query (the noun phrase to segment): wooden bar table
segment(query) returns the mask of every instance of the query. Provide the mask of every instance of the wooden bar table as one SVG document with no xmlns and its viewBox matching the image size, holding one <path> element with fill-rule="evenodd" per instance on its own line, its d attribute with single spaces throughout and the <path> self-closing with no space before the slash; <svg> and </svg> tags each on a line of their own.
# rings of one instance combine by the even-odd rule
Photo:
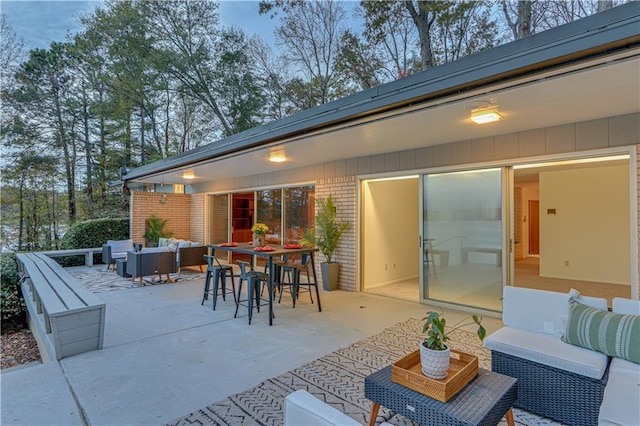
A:
<svg viewBox="0 0 640 426">
<path fill-rule="evenodd" d="M 229 243 L 219 243 L 217 244 L 210 244 L 206 246 L 212 250 L 221 250 L 236 253 L 250 255 L 252 260 L 253 265 L 253 256 L 259 256 L 267 258 L 267 264 L 269 272 L 269 284 L 268 288 L 269 298 L 269 325 L 273 325 L 273 292 L 275 284 L 274 280 L 275 274 L 275 266 L 273 261 L 274 257 L 281 256 L 289 256 L 297 254 L 307 253 L 310 257 L 311 266 L 314 283 L 315 283 L 318 311 L 321 312 L 321 304 L 314 258 L 314 253 L 319 250 L 316 248 L 303 247 L 299 248 L 285 248 L 285 246 L 271 244 L 267 246 L 275 249 L 271 251 L 258 251 L 251 244 L 245 243 L 238 243 L 236 246 Z"/>
</svg>

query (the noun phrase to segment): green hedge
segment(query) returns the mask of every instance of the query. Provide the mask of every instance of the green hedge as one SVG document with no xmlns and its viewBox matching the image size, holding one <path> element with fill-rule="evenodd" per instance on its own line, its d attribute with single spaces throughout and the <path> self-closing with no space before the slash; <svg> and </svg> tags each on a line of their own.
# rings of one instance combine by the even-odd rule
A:
<svg viewBox="0 0 640 426">
<path fill-rule="evenodd" d="M 4 253 L 0 255 L 0 279 L 1 283 L 0 306 L 2 313 L 2 319 L 3 323 L 7 321 L 11 322 L 12 319 L 20 319 L 24 318 L 26 310 L 18 283 L 19 279 L 16 257 L 14 253 Z"/>
<path fill-rule="evenodd" d="M 109 240 L 121 240 L 129 238 L 129 220 L 118 218 L 109 218 L 105 219 L 94 219 L 78 223 L 72 226 L 65 234 L 60 245 L 61 249 L 72 249 L 100 247 Z M 64 267 L 84 265 L 84 256 L 68 256 L 55 259 Z M 94 258 L 94 263 L 102 263 L 102 254 L 97 254 Z"/>
</svg>

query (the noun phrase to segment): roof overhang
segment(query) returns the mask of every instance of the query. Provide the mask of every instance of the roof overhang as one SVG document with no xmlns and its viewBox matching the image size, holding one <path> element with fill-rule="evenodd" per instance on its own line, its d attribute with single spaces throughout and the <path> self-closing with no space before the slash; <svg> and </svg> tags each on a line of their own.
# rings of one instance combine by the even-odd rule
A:
<svg viewBox="0 0 640 426">
<path fill-rule="evenodd" d="M 175 156 L 128 171 L 124 181 L 172 184 L 187 184 L 303 167 L 336 160 L 443 144 L 638 112 L 640 107 L 640 2 L 632 2 L 602 13 L 538 34 L 390 83 L 252 129 Z M 488 102 L 496 106 L 504 118 L 498 122 L 479 126 L 470 121 L 471 110 Z M 273 147 L 284 148 L 287 162 L 275 163 L 267 160 Z M 195 179 L 183 179 L 185 170 L 193 171 Z"/>
</svg>

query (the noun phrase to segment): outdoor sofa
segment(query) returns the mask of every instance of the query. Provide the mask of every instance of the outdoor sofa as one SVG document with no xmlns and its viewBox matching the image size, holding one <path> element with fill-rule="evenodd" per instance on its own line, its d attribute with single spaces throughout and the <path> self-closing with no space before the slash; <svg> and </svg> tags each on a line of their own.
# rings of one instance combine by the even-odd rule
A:
<svg viewBox="0 0 640 426">
<path fill-rule="evenodd" d="M 139 277 L 139 285 L 142 286 L 143 276 L 154 275 L 158 274 L 158 281 L 162 279 L 162 274 L 166 274 L 166 282 L 172 282 L 169 274 L 177 272 L 177 264 L 176 251 L 172 250 L 167 247 L 162 247 L 148 248 L 144 247 L 138 252 L 127 252 L 127 259 L 126 272 L 132 276 L 132 281 Z"/>
<path fill-rule="evenodd" d="M 640 398 L 640 364 L 615 357 L 612 363 L 609 354 L 590 349 L 589 329 L 598 335 L 597 327 L 582 317 L 606 319 L 598 324 L 606 325 L 613 313 L 608 312 L 606 299 L 578 296 L 577 292 L 570 294 L 505 286 L 503 296 L 503 327 L 485 339 L 484 344 L 492 353 L 492 371 L 518 378 L 518 397 L 514 406 L 569 425 L 625 424 L 640 425 L 640 411 L 637 403 Z M 614 310 L 627 313 L 635 312 L 635 316 L 629 316 L 628 321 L 640 321 L 640 302 L 627 299 L 614 299 Z M 622 340 L 622 345 L 635 344 L 640 335 L 640 331 L 636 337 L 628 333 Z M 587 309 L 590 315 L 579 314 Z M 575 338 L 582 339 L 579 346 Z M 600 335 L 612 335 L 609 331 Z"/>
<path fill-rule="evenodd" d="M 171 249 L 177 251 L 177 261 L 178 273 L 180 273 L 182 267 L 197 266 L 200 268 L 200 272 L 204 272 L 202 266 L 206 264 L 204 256 L 208 254 L 208 248 L 200 243 L 187 240 L 164 238 L 160 238 L 158 242 L 158 247 L 166 247 Z"/>
</svg>

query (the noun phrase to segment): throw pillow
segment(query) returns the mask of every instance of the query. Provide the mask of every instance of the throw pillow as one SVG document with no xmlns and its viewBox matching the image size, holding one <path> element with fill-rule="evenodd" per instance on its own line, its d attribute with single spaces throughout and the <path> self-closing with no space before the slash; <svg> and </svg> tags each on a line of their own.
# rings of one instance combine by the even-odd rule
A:
<svg viewBox="0 0 640 426">
<path fill-rule="evenodd" d="M 569 305 L 569 313 L 566 330 L 562 340 L 567 343 L 604 353 L 610 356 L 624 359 L 640 364 L 640 315 L 626 315 L 613 313 L 581 304 L 570 298 Z"/>
<path fill-rule="evenodd" d="M 167 246 L 171 243 L 171 239 L 169 238 L 159 238 L 158 245 L 158 247 L 165 247 Z"/>
</svg>

